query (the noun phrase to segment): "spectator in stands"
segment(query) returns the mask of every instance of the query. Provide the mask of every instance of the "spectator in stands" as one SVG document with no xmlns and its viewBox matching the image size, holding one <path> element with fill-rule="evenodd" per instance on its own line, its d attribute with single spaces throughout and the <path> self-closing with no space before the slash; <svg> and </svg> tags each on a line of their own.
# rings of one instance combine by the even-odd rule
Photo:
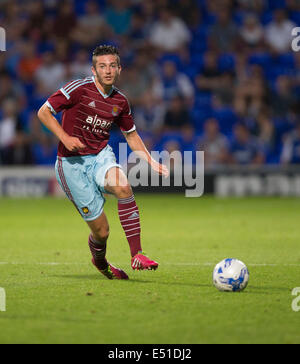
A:
<svg viewBox="0 0 300 364">
<path fill-rule="evenodd" d="M 120 87 L 129 99 L 131 104 L 133 108 L 141 104 L 144 93 L 147 89 L 147 82 L 145 78 L 142 73 L 138 72 L 134 66 L 128 66 L 122 73 L 122 77 L 120 83 Z"/>
<path fill-rule="evenodd" d="M 237 2 L 240 8 L 241 9 L 248 13 L 250 12 L 254 12 L 259 14 L 262 12 L 265 5 L 265 0 L 237 0 Z"/>
<path fill-rule="evenodd" d="M 29 125 L 31 134 L 37 133 L 30 119 L 31 112 L 41 106 L 52 91 L 68 81 L 91 75 L 90 52 L 97 43 L 112 43 L 118 45 L 125 67 L 120 80 L 131 104 L 137 126 L 147 136 L 150 146 L 159 140 L 166 122 L 165 133 L 169 132 L 172 137 L 163 141 L 167 149 L 196 150 L 195 132 L 190 122 L 181 127 L 181 121 L 188 119 L 177 112 L 176 96 L 180 95 L 183 109 L 190 111 L 198 131 L 202 131 L 205 119 L 213 117 L 219 121 L 219 130 L 230 138 L 238 117 L 245 122 L 250 130 L 249 138 L 267 153 L 272 152 L 272 156 L 267 155 L 266 163 L 279 163 L 282 136 L 294 129 L 299 118 L 300 66 L 300 52 L 286 53 L 290 51 L 291 29 L 299 21 L 298 0 L 278 0 L 274 1 L 256 0 L 162 0 L 152 1 L 130 0 L 66 0 L 32 1 L 5 1 L 0 17 L 7 36 L 7 51 L 0 54 L 0 106 L 7 98 L 14 99 L 20 113 L 16 111 L 18 140 L 28 140 L 24 131 Z M 36 162 L 44 163 L 54 150 L 45 137 L 38 147 L 34 136 Z M 271 21 L 262 32 L 261 22 L 265 25 L 270 19 L 270 10 L 285 2 L 285 11 L 276 10 Z M 0 138 L 5 139 L 10 126 L 15 124 L 6 120 L 2 125 Z M 37 156 L 45 146 L 45 154 L 39 162 Z M 208 135 L 214 129 L 213 122 L 208 124 Z M 263 112 L 266 105 L 270 106 L 271 114 Z M 166 108 L 169 113 L 165 122 Z M 1 115 L 1 120 L 14 118 L 8 118 Z"/>
<path fill-rule="evenodd" d="M 91 71 L 91 66 L 89 56 L 90 56 L 88 52 L 84 49 L 79 49 L 75 55 L 74 59 L 70 64 L 70 73 L 71 79 L 79 79 L 91 76 L 92 72 Z"/>
<path fill-rule="evenodd" d="M 27 101 L 25 91 L 23 86 L 22 83 L 17 80 L 13 80 L 9 75 L 10 74 L 3 72 L 5 73 L 0 74 L 0 105 L 6 99 L 10 98 L 16 100 L 18 106 L 20 110 L 26 107 Z"/>
<path fill-rule="evenodd" d="M 281 155 L 280 160 L 281 164 L 299 164 L 300 162 L 300 124 L 299 119 L 295 129 L 285 137 Z"/>
<path fill-rule="evenodd" d="M 9 70 L 6 64 L 7 60 L 7 58 L 5 57 L 0 57 L 0 75 L 3 74 L 9 74 Z"/>
<path fill-rule="evenodd" d="M 3 112 L 3 115 L 0 121 L 0 162 L 5 165 L 18 164 L 28 164 L 32 162 L 28 138 L 27 137 L 23 129 L 22 123 L 17 110 L 17 106 L 15 100 L 11 99 L 7 99 L 2 103 L 1 108 Z"/>
<path fill-rule="evenodd" d="M 227 159 L 228 155 L 228 147 L 229 143 L 225 135 L 220 132 L 219 122 L 214 118 L 210 118 L 205 121 L 204 127 L 204 132 L 199 139 L 197 143 L 197 150 L 205 151 L 204 158 L 206 167 L 216 166 L 225 163 Z"/>
<path fill-rule="evenodd" d="M 110 27 L 116 36 L 123 35 L 128 33 L 130 28 L 132 13 L 128 0 L 108 0 L 108 6 L 104 14 L 106 22 Z"/>
<path fill-rule="evenodd" d="M 218 10 L 218 7 L 220 3 L 220 1 L 218 5 L 218 0 L 214 0 L 210 1 L 204 1 L 205 12 L 206 11 L 208 15 L 209 16 L 215 16 Z M 223 4 L 224 6 L 224 3 Z"/>
<path fill-rule="evenodd" d="M 154 98 L 153 94 L 149 90 L 143 95 L 140 106 L 136 107 L 134 111 L 134 115 L 135 123 L 139 131 L 150 132 L 154 134 L 158 134 L 161 130 L 164 122 L 165 108 L 165 104 L 162 102 L 158 102 L 158 100 Z"/>
<path fill-rule="evenodd" d="M 204 54 L 203 63 L 203 68 L 200 74 L 196 76 L 195 82 L 200 91 L 209 91 L 213 92 L 213 91 L 217 90 L 220 84 L 222 74 L 218 66 L 218 57 L 216 52 L 212 51 L 208 51 Z"/>
<path fill-rule="evenodd" d="M 47 31 L 46 27 L 47 25 L 47 21 L 45 21 L 47 18 L 44 4 L 42 0 L 32 1 L 28 2 L 27 8 L 28 16 L 27 23 L 24 30 L 24 35 L 29 38 L 41 41 L 44 41 L 46 36 Z"/>
<path fill-rule="evenodd" d="M 240 53 L 235 55 L 235 68 L 236 80 L 237 84 L 241 84 L 246 82 L 248 81 L 251 70 L 251 68 L 249 64 L 248 63 L 248 56 L 245 51 Z"/>
<path fill-rule="evenodd" d="M 46 51 L 42 56 L 42 62 L 36 70 L 34 74 L 35 78 L 38 83 L 42 83 L 44 86 L 44 88 L 50 95 L 62 86 L 62 82 L 64 82 L 65 76 L 65 68 L 63 64 L 57 61 L 55 55 L 53 51 Z"/>
<path fill-rule="evenodd" d="M 164 118 L 164 130 L 167 131 L 179 131 L 185 128 L 186 125 L 190 126 L 192 124 L 190 115 L 188 109 L 185 104 L 184 100 L 182 99 L 181 95 L 174 95 L 171 99 L 169 106 L 166 111 Z"/>
<path fill-rule="evenodd" d="M 280 53 L 284 53 L 289 51 L 291 47 L 292 37 L 292 29 L 297 26 L 295 23 L 288 19 L 285 9 L 276 9 L 273 14 L 273 19 L 267 26 L 265 30 L 265 37 L 266 41 L 270 48 L 270 52 Z"/>
<path fill-rule="evenodd" d="M 162 74 L 161 78 L 155 80 L 153 89 L 154 95 L 157 99 L 161 99 L 167 101 L 172 99 L 176 95 L 180 94 L 187 106 L 188 105 L 193 105 L 195 92 L 194 87 L 188 76 L 183 73 L 179 72 L 178 71 L 175 61 L 168 60 L 163 63 L 162 68 Z"/>
<path fill-rule="evenodd" d="M 294 57 L 295 62 L 295 66 L 293 72 L 293 76 L 294 76 L 292 80 L 291 79 L 293 87 L 295 88 L 298 94 L 300 94 L 300 52 L 295 52 Z"/>
<path fill-rule="evenodd" d="M 169 154 L 170 171 L 174 171 L 177 167 L 181 168 L 182 166 L 182 153 L 181 155 L 182 149 L 181 142 L 180 138 L 176 137 L 176 135 L 170 135 L 166 137 L 164 142 L 162 146 L 162 150 L 168 152 Z"/>
<path fill-rule="evenodd" d="M 78 18 L 77 26 L 71 34 L 72 40 L 79 43 L 83 46 L 88 47 L 92 47 L 96 44 L 101 43 L 105 39 L 112 35 L 103 15 L 102 14 L 98 3 L 94 0 L 88 0 L 85 5 L 85 14 Z"/>
<path fill-rule="evenodd" d="M 241 123 L 237 123 L 234 128 L 234 137 L 229 146 L 229 151 L 227 159 L 227 162 L 231 164 L 238 164 L 243 165 L 247 164 L 260 165 L 265 162 L 265 156 L 262 149 L 259 144 L 256 138 L 251 135 L 249 130 L 245 125 Z"/>
<path fill-rule="evenodd" d="M 57 146 L 58 145 L 54 144 L 52 135 L 44 133 L 41 133 L 39 139 L 34 142 L 33 145 L 32 149 L 33 159 L 36 165 L 54 165 L 57 157 Z"/>
<path fill-rule="evenodd" d="M 254 65 L 247 67 L 246 65 L 248 71 L 242 73 L 238 72 L 234 92 L 234 100 L 233 102 L 235 110 L 237 114 L 243 117 L 250 116 L 254 116 L 258 115 L 264 104 L 267 94 L 265 81 L 263 72 L 262 68 L 258 65 Z"/>
<path fill-rule="evenodd" d="M 32 143 L 32 157 L 35 164 L 42 165 L 52 165 L 55 163 L 57 152 L 57 138 L 52 134 L 49 131 L 43 124 L 41 124 L 37 116 L 36 112 L 33 112 L 30 116 L 31 137 Z"/>
<path fill-rule="evenodd" d="M 71 33 L 76 27 L 77 25 L 77 17 L 74 11 L 74 7 L 72 1 L 69 0 L 65 1 L 59 2 L 59 6 L 58 13 L 55 19 L 53 26 L 53 34 L 58 38 L 70 39 Z"/>
<path fill-rule="evenodd" d="M 54 52 L 56 56 L 56 60 L 61 63 L 67 66 L 72 58 L 71 45 L 72 43 L 67 39 L 61 38 L 59 38 L 55 40 L 54 48 Z"/>
<path fill-rule="evenodd" d="M 191 18 L 192 20 L 195 13 L 196 13 L 201 16 L 202 15 L 197 13 L 199 13 L 199 9 L 196 7 L 195 6 L 194 0 L 178 0 L 176 6 L 176 11 L 175 9 L 176 15 L 177 17 L 181 18 L 184 22 L 190 26 L 191 22 Z"/>
<path fill-rule="evenodd" d="M 1 10 L 0 14 L 1 20 L 1 26 L 5 29 L 7 37 L 7 43 L 8 47 L 12 41 L 14 47 L 23 35 L 26 28 L 27 23 L 22 13 L 22 6 L 21 2 L 13 1 L 1 1 Z"/>
<path fill-rule="evenodd" d="M 189 30 L 185 23 L 179 18 L 175 16 L 170 8 L 164 7 L 159 10 L 159 16 L 158 20 L 151 29 L 149 41 L 159 52 L 177 52 L 191 40 L 191 35 Z"/>
<path fill-rule="evenodd" d="M 29 109 L 32 110 L 38 110 L 42 104 L 46 101 L 49 96 L 49 93 L 47 89 L 47 85 L 41 82 L 35 82 L 35 87 L 33 93 L 30 98 Z"/>
<path fill-rule="evenodd" d="M 242 42 L 246 48 L 247 47 L 250 51 L 255 51 L 260 47 L 263 45 L 264 37 L 264 29 L 262 25 L 260 23 L 258 19 L 254 14 L 250 14 L 245 17 L 244 20 L 243 24 L 240 30 L 240 34 Z"/>
<path fill-rule="evenodd" d="M 159 69 L 156 63 L 153 59 L 149 53 L 147 48 L 142 48 L 144 49 L 139 49 L 139 51 L 135 54 L 134 59 L 132 65 L 136 70 L 141 78 L 143 79 L 145 90 L 150 90 L 152 87 L 154 80 L 157 75 L 159 71 Z"/>
<path fill-rule="evenodd" d="M 197 149 L 197 141 L 198 137 L 196 133 L 194 125 L 190 122 L 191 123 L 187 123 L 181 128 L 180 132 L 181 136 L 181 140 L 182 150 L 185 151 L 190 151 L 195 152 Z"/>
<path fill-rule="evenodd" d="M 219 79 L 220 83 L 218 88 L 217 86 L 213 93 L 213 96 L 217 97 L 223 106 L 229 106 L 231 107 L 233 100 L 234 96 L 235 76 L 233 72 L 231 71 L 227 71 L 223 72 Z"/>
<path fill-rule="evenodd" d="M 140 9 L 139 11 L 144 21 L 143 30 L 146 37 L 145 41 L 147 41 L 149 37 L 152 30 L 153 26 L 157 20 L 156 13 L 156 6 L 155 2 L 149 1 L 143 1 L 141 2 L 140 3 Z"/>
<path fill-rule="evenodd" d="M 230 53 L 236 49 L 236 44 L 239 33 L 237 27 L 232 20 L 230 10 L 225 7 L 220 7 L 217 16 L 217 22 L 213 25 L 211 27 L 209 36 L 209 40 L 210 48 L 217 52 L 222 53 Z"/>
<path fill-rule="evenodd" d="M 18 74 L 21 80 L 26 83 L 31 83 L 33 78 L 36 71 L 40 66 L 42 61 L 41 62 L 41 58 L 37 55 L 36 48 L 35 44 L 31 41 L 32 42 L 24 42 L 22 45 L 22 55 L 19 62 L 18 67 Z"/>
<path fill-rule="evenodd" d="M 145 25 L 145 19 L 143 15 L 139 12 L 136 12 L 132 14 L 130 27 L 128 34 L 129 38 L 130 38 L 131 46 L 134 50 L 138 50 L 143 48 L 145 45 L 145 40 L 147 37 L 147 31 Z M 138 55 L 140 53 L 137 53 L 137 57 Z"/>
<path fill-rule="evenodd" d="M 275 91 L 271 93 L 270 98 L 270 102 L 272 109 L 274 117 L 283 118 L 287 116 L 289 110 L 293 105 L 297 103 L 297 95 L 293 92 L 292 83 L 291 79 L 288 76 L 282 75 L 277 78 L 275 87 Z"/>
<path fill-rule="evenodd" d="M 293 11 L 296 12 L 300 10 L 300 5 L 299 0 L 287 0 L 285 1 L 287 8 L 287 10 L 293 12 Z"/>
<path fill-rule="evenodd" d="M 275 129 L 273 121 L 270 116 L 270 113 L 268 109 L 265 109 L 260 112 L 255 120 L 255 122 L 252 130 L 252 134 L 257 137 L 257 139 L 259 143 L 266 152 L 270 152 L 274 146 L 275 138 Z"/>
</svg>

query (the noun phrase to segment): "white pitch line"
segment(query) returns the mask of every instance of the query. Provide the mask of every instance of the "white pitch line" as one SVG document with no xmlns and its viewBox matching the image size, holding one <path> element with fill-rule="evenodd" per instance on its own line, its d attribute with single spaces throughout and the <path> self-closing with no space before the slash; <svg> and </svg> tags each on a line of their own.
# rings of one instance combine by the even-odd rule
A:
<svg viewBox="0 0 300 364">
<path fill-rule="evenodd" d="M 161 263 L 161 265 L 166 264 L 166 265 L 185 266 L 215 266 L 217 263 L 206 262 L 202 263 L 171 263 L 167 262 L 169 263 Z M 299 266 L 300 268 L 300 262 L 299 264 L 295 263 L 287 264 L 269 263 L 247 263 L 248 266 Z"/>
<path fill-rule="evenodd" d="M 0 262 L 0 265 L 47 265 L 51 266 L 66 265 L 86 265 L 89 263 L 87 262 Z M 193 262 L 187 263 L 177 263 L 167 262 L 163 262 L 159 264 L 162 265 L 184 266 L 214 266 L 217 264 L 215 263 L 208 262 L 200 263 Z M 300 267 L 300 264 L 294 263 L 289 264 L 267 263 L 247 263 L 248 266 L 271 266 L 269 267 L 278 266 L 293 266 Z M 124 263 L 124 262 L 118 263 L 121 265 L 125 265 L 129 262 Z"/>
<path fill-rule="evenodd" d="M 7 264 L 16 265 L 77 265 L 86 264 L 88 263 L 76 262 L 0 262 L 0 265 L 9 265 Z"/>
</svg>

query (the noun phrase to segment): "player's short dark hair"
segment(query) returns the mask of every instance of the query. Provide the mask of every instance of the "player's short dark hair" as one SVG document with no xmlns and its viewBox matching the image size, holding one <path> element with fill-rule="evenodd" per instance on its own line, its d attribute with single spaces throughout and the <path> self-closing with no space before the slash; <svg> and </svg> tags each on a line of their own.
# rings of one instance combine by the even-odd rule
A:
<svg viewBox="0 0 300 364">
<path fill-rule="evenodd" d="M 118 65 L 120 65 L 120 57 L 118 49 L 114 46 L 110 45 L 98 45 L 94 50 L 92 54 L 92 63 L 95 68 L 96 64 L 96 58 L 97 56 L 106 55 L 116 55 L 117 57 Z"/>
</svg>

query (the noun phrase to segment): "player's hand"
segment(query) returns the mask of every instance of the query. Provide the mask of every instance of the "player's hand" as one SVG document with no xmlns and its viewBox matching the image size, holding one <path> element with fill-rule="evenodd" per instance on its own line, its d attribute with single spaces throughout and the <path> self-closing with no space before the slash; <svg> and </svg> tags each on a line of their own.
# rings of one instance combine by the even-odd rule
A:
<svg viewBox="0 0 300 364">
<path fill-rule="evenodd" d="M 151 168 L 158 173 L 160 174 L 158 175 L 162 175 L 166 178 L 168 177 L 170 172 L 169 173 L 169 169 L 163 164 L 161 164 L 155 161 L 151 163 Z"/>
<path fill-rule="evenodd" d="M 74 152 L 82 150 L 86 148 L 86 146 L 79 140 L 80 139 L 76 137 L 66 136 L 62 141 L 66 148 L 67 149 L 72 152 Z"/>
</svg>

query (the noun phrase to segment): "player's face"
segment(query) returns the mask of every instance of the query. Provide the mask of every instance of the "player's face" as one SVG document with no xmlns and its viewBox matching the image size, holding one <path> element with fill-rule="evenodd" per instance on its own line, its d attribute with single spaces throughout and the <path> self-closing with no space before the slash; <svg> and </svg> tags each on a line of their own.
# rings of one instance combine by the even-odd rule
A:
<svg viewBox="0 0 300 364">
<path fill-rule="evenodd" d="M 115 55 L 103 55 L 97 57 L 95 67 L 92 67 L 92 71 L 94 75 L 97 79 L 100 84 L 105 87 L 112 86 L 115 82 L 120 74 L 121 70 L 121 68 L 118 62 L 118 57 Z"/>
</svg>

